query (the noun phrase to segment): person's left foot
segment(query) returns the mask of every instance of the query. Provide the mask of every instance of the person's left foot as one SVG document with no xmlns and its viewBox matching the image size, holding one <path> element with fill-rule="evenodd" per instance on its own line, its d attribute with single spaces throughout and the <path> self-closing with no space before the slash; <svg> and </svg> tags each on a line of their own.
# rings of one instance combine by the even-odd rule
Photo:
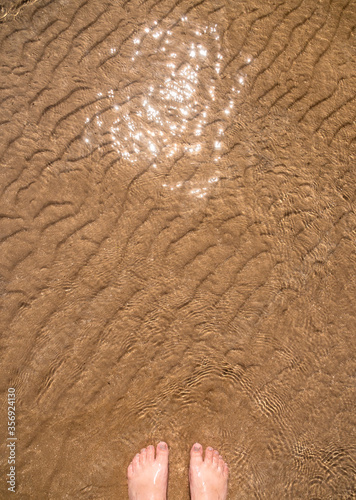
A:
<svg viewBox="0 0 356 500">
<path fill-rule="evenodd" d="M 135 455 L 127 470 L 129 500 L 166 500 L 167 485 L 168 477 L 168 459 L 169 451 L 166 442 L 160 442 L 157 446 L 155 459 L 155 450 L 153 445 L 148 446 Z"/>
</svg>

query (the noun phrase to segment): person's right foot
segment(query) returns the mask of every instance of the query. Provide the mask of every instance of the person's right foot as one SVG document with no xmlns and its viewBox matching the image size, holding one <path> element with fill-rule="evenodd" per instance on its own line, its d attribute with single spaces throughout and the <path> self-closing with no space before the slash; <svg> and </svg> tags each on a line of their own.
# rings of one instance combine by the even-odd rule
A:
<svg viewBox="0 0 356 500">
<path fill-rule="evenodd" d="M 206 449 L 204 461 L 202 454 L 202 447 L 199 443 L 195 443 L 192 448 L 190 454 L 190 459 L 189 476 L 191 500 L 226 500 L 228 487 L 228 467 L 220 455 L 218 451 L 210 447 Z"/>
</svg>

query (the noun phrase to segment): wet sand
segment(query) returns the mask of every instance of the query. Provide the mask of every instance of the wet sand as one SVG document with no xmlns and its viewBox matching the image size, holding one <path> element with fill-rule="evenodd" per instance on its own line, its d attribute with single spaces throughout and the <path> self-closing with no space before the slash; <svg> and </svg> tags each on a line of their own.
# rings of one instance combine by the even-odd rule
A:
<svg viewBox="0 0 356 500">
<path fill-rule="evenodd" d="M 170 447 L 169 500 L 189 499 L 188 470 L 189 450 L 194 441 L 217 448 L 230 466 L 229 499 L 355 499 L 356 446 L 355 417 L 355 266 L 356 8 L 354 0 L 227 1 L 45 0 L 25 5 L 16 17 L 8 16 L 0 26 L 0 146 L 1 166 L 0 249 L 2 310 L 0 364 L 2 401 L 6 401 L 9 386 L 16 389 L 16 489 L 20 499 L 127 499 L 126 469 L 136 451 L 164 439 Z M 2 454 L 0 498 L 12 498 L 5 480 L 10 468 Z M 2 438 L 9 437 L 4 412 L 0 424 Z"/>
</svg>

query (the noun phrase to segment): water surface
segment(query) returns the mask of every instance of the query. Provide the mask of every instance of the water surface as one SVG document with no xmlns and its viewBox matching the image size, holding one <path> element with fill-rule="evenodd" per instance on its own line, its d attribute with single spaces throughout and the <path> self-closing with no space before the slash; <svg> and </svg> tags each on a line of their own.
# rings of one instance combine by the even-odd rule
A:
<svg viewBox="0 0 356 500">
<path fill-rule="evenodd" d="M 24 6 L 16 17 L 6 16 L 0 30 L 1 275 L 2 298 L 1 389 L 5 399 L 8 387 L 17 388 L 17 496 L 22 499 L 126 499 L 126 469 L 135 452 L 162 439 L 170 446 L 169 499 L 189 499 L 188 475 L 189 449 L 195 441 L 218 448 L 230 467 L 229 499 L 348 499 L 355 498 L 355 174 L 355 39 L 356 9 L 354 0 L 316 1 L 148 0 L 43 0 Z M 9 467 L 2 463 L 1 498 L 10 498 L 4 479 Z M 4 437 L 7 432 L 4 416 L 0 424 Z"/>
</svg>

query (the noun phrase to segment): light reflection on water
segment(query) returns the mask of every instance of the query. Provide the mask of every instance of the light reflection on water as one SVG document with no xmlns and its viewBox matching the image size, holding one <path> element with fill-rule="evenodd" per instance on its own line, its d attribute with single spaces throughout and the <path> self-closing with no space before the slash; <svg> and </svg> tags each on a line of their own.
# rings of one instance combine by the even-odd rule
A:
<svg viewBox="0 0 356 500">
<path fill-rule="evenodd" d="M 109 147 L 118 154 L 120 160 L 135 165 L 145 163 L 149 166 L 157 169 L 157 164 L 165 160 L 174 161 L 185 155 L 198 162 L 200 155 L 205 158 L 210 157 L 217 167 L 221 156 L 227 149 L 224 139 L 225 130 L 233 122 L 236 111 L 236 100 L 241 97 L 241 90 L 245 82 L 243 74 L 237 75 L 233 86 L 218 99 L 216 89 L 222 78 L 220 73 L 224 63 L 218 25 L 205 26 L 197 29 L 196 20 L 190 24 L 186 15 L 181 19 L 181 23 L 170 30 L 164 31 L 157 27 L 157 20 L 152 25 L 144 27 L 130 42 L 132 46 L 131 65 L 127 69 L 127 79 L 132 72 L 132 82 L 123 86 L 121 81 L 105 92 L 110 104 L 109 112 L 101 113 L 99 108 L 94 120 L 87 118 L 83 139 L 89 148 Z M 191 195 L 204 198 L 212 184 L 218 182 L 218 177 L 207 177 L 205 185 L 190 190 Z M 141 68 L 149 69 L 150 79 L 146 77 L 140 87 L 135 86 L 134 72 Z M 182 187 L 182 182 L 168 187 L 172 190 Z M 110 53 L 115 54 L 118 48 L 110 47 Z M 104 92 L 98 92 L 97 97 L 102 99 Z M 209 134 L 204 133 L 209 127 Z"/>
</svg>

